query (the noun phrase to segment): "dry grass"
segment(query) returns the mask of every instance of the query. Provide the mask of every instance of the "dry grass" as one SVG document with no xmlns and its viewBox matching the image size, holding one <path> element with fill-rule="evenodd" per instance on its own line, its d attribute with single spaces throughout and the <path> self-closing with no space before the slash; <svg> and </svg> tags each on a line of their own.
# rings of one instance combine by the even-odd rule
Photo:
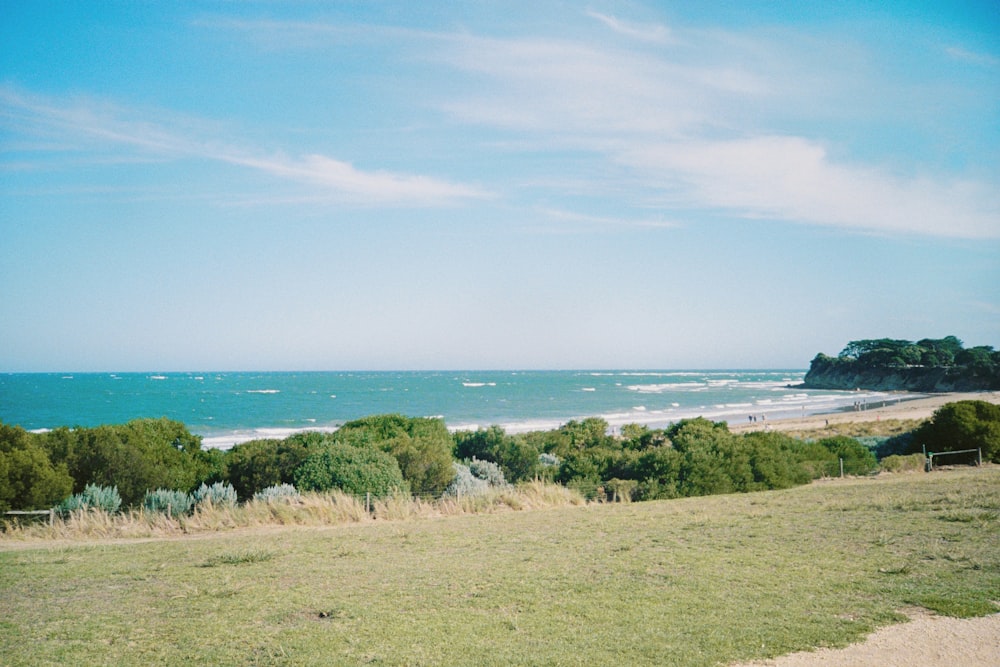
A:
<svg viewBox="0 0 1000 667">
<path fill-rule="evenodd" d="M 160 537 L 272 526 L 334 526 L 379 521 L 402 521 L 454 515 L 492 513 L 500 511 L 518 511 L 584 504 L 582 496 L 561 486 L 537 482 L 479 495 L 460 498 L 425 499 L 408 496 L 393 496 L 369 501 L 337 492 L 326 494 L 304 494 L 297 498 L 281 498 L 265 501 L 255 500 L 236 506 L 201 505 L 189 516 L 169 517 L 163 513 L 134 509 L 116 515 L 93 509 L 76 511 L 65 517 L 57 517 L 53 525 L 38 523 L 7 523 L 0 535 L 0 541 L 31 540 L 81 540 Z"/>
</svg>

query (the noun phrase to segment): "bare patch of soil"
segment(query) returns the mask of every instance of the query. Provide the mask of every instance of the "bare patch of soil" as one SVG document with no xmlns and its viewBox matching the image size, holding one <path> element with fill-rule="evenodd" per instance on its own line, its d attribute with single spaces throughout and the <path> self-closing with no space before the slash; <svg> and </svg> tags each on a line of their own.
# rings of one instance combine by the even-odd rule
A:
<svg viewBox="0 0 1000 667">
<path fill-rule="evenodd" d="M 938 616 L 921 609 L 903 610 L 912 619 L 908 622 L 883 628 L 870 635 L 864 642 L 841 649 L 819 649 L 814 651 L 794 653 L 771 660 L 748 663 L 737 667 L 855 667 L 868 666 L 891 667 L 997 667 L 1000 663 L 1000 614 L 968 619 L 960 619 Z"/>
</svg>

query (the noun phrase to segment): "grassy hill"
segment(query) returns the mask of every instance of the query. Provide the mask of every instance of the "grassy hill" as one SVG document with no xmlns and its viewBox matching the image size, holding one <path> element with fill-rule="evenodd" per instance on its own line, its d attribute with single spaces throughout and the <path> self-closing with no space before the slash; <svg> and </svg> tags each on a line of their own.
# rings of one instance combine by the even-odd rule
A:
<svg viewBox="0 0 1000 667">
<path fill-rule="evenodd" d="M 1000 596 L 1000 467 L 988 467 L 819 483 L 789 490 L 630 504 L 599 505 L 322 528 L 282 527 L 149 540 L 53 543 L 0 540 L 0 654 L 5 665 L 83 664 L 396 665 L 714 665 L 854 642 L 878 626 L 902 620 L 898 610 L 914 604 L 957 617 L 992 613 Z"/>
</svg>

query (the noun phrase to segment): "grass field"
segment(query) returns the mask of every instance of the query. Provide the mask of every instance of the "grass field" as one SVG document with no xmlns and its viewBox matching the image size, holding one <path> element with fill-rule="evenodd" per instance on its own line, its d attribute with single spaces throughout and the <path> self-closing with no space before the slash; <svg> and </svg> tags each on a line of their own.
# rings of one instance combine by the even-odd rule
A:
<svg viewBox="0 0 1000 667">
<path fill-rule="evenodd" d="M 989 467 L 819 483 L 790 490 L 655 502 L 376 522 L 353 526 L 261 528 L 139 541 L 0 542 L 0 662 L 6 665 L 82 664 L 343 665 L 368 664 L 411 665 L 715 665 L 856 641 L 878 626 L 903 619 L 898 610 L 915 605 L 958 617 L 992 613 L 1000 599 L 1000 467 Z"/>
</svg>

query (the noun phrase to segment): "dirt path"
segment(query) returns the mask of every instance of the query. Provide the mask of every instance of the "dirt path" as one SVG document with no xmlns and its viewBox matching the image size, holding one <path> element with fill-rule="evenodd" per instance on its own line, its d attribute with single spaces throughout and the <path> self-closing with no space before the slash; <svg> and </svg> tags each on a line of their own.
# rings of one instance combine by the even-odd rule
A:
<svg viewBox="0 0 1000 667">
<path fill-rule="evenodd" d="M 748 663 L 732 667 L 994 667 L 1000 666 L 1000 614 L 970 619 L 957 619 L 932 615 L 920 610 L 908 612 L 912 620 L 902 624 L 885 627 L 870 635 L 864 642 L 841 649 L 819 649 L 815 651 L 795 653 L 772 660 Z"/>
</svg>

